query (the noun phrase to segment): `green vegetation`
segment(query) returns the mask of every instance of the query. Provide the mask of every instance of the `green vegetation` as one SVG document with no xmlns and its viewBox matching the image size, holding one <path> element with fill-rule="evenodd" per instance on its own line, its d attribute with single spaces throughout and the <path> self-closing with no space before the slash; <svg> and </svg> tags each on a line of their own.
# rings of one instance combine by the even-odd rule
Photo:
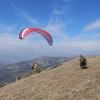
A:
<svg viewBox="0 0 100 100">
<path fill-rule="evenodd" d="M 20 76 L 16 79 L 18 80 L 22 79 Z"/>
<path fill-rule="evenodd" d="M 36 74 L 41 72 L 42 70 L 38 68 L 34 69 L 33 75 L 34 74 Z"/>
<path fill-rule="evenodd" d="M 40 73 L 42 70 L 38 68 L 36 68 L 35 70 L 34 68 L 33 74 L 35 74 Z M 16 79 L 19 80 L 20 80 L 29 76 L 32 75 L 32 74 L 28 75 L 27 73 L 24 77 L 20 76 Z"/>
</svg>

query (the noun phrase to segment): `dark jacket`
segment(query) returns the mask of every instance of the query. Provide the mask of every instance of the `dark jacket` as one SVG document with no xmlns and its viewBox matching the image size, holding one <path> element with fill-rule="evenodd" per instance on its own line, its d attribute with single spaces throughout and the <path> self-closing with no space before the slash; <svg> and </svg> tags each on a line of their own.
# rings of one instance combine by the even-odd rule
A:
<svg viewBox="0 0 100 100">
<path fill-rule="evenodd" d="M 83 57 L 83 56 L 79 59 L 80 61 L 80 66 L 86 66 L 87 64 L 86 58 Z"/>
</svg>

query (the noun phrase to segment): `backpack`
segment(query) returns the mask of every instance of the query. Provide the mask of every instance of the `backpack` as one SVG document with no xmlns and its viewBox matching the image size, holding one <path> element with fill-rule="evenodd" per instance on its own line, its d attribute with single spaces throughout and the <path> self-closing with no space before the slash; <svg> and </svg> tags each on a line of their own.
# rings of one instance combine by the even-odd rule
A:
<svg viewBox="0 0 100 100">
<path fill-rule="evenodd" d="M 82 66 L 83 65 L 87 65 L 86 60 L 87 59 L 82 57 L 80 60 L 80 65 Z"/>
<path fill-rule="evenodd" d="M 83 58 L 83 57 L 79 60 L 82 62 L 86 62 L 86 58 Z"/>
</svg>

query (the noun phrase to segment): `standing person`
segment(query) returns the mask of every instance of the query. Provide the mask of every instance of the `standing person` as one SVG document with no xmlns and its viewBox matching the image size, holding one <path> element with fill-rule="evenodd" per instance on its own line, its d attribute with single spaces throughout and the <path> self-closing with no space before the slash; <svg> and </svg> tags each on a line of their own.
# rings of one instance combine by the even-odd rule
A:
<svg viewBox="0 0 100 100">
<path fill-rule="evenodd" d="M 87 64 L 86 58 L 84 58 L 80 53 L 80 60 L 79 58 L 80 62 L 80 67 L 81 69 L 85 69 Z"/>
</svg>

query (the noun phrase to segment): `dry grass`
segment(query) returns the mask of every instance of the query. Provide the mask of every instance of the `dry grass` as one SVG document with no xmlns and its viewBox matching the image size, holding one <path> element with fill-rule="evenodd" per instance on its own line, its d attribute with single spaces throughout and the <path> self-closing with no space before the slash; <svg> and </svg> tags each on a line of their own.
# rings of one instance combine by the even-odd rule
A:
<svg viewBox="0 0 100 100">
<path fill-rule="evenodd" d="M 14 83 L 7 84 L 7 85 L 1 88 L 0 89 L 0 100 L 100 100 L 100 56 L 94 56 L 92 57 L 87 57 L 88 67 L 87 69 L 81 70 L 79 66 L 79 60 L 77 59 L 72 60 L 67 62 L 65 62 L 61 65 L 53 69 L 46 71 L 42 71 L 41 73 L 34 75 L 28 77 L 20 80 Z"/>
</svg>

